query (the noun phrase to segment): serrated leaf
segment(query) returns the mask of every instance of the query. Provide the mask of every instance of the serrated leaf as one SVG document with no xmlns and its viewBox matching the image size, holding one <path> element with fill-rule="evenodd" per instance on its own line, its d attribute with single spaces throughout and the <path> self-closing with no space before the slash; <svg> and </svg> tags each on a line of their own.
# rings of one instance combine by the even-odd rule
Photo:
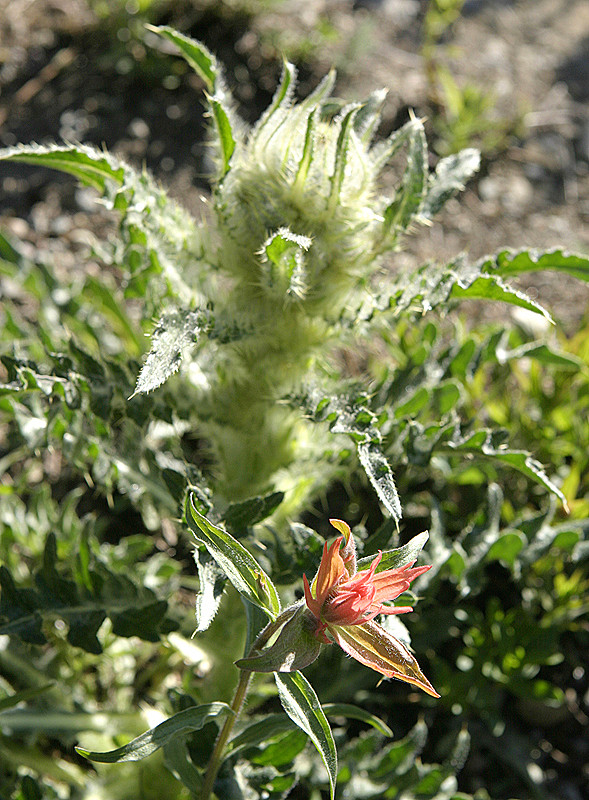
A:
<svg viewBox="0 0 589 800">
<path fill-rule="evenodd" d="M 184 350 L 189 346 L 196 343 L 200 335 L 208 329 L 210 322 L 210 315 L 196 311 L 184 311 L 177 309 L 164 313 L 159 321 L 152 336 L 152 346 L 144 365 L 138 377 L 133 397 L 138 394 L 149 393 L 160 386 L 179 369 Z"/>
<path fill-rule="evenodd" d="M 199 591 L 196 598 L 196 606 L 197 632 L 202 632 L 208 629 L 216 614 L 225 588 L 226 576 L 223 570 L 206 550 L 201 551 L 197 548 L 193 554 L 197 565 L 199 581 Z"/>
<path fill-rule="evenodd" d="M 427 219 L 432 219 L 451 197 L 458 192 L 463 190 L 467 181 L 480 169 L 480 155 L 477 150 L 470 148 L 442 159 L 438 163 L 434 174 L 430 179 L 422 210 L 422 218 Z"/>
<path fill-rule="evenodd" d="M 334 800 L 337 775 L 337 754 L 332 732 L 318 699 L 312 687 L 300 672 L 294 673 L 275 673 L 275 679 L 283 708 L 296 725 L 307 734 L 317 749 L 324 763 L 328 773 L 330 785 L 330 798 Z"/>
<path fill-rule="evenodd" d="M 92 187 L 104 194 L 107 181 L 111 181 L 119 185 L 123 183 L 127 171 L 132 169 L 121 162 L 109 153 L 103 152 L 86 145 L 55 145 L 45 146 L 35 145 L 20 145 L 0 150 L 0 160 L 19 162 L 58 170 L 73 175 L 84 185 Z"/>
<path fill-rule="evenodd" d="M 144 586 L 137 586 L 125 575 L 115 575 L 99 562 L 95 562 L 88 572 L 91 582 L 91 588 L 64 577 L 57 570 L 56 545 L 55 536 L 51 533 L 47 538 L 42 566 L 35 575 L 35 589 L 17 587 L 9 571 L 4 567 L 0 567 L 0 582 L 2 589 L 0 600 L 0 634 L 18 635 L 23 641 L 35 644 L 46 644 L 46 638 L 43 629 L 44 620 L 59 618 L 65 621 L 68 627 L 67 639 L 69 643 L 97 655 L 103 651 L 96 635 L 105 618 L 110 617 L 114 634 L 122 636 L 138 636 L 148 641 L 158 641 L 168 604 L 158 599 L 152 591 Z"/>
<path fill-rule="evenodd" d="M 562 272 L 584 281 L 589 281 L 589 257 L 580 254 L 570 253 L 557 249 L 549 251 L 533 250 L 525 250 L 516 251 L 508 250 L 501 251 L 494 256 L 487 256 L 478 263 L 478 268 L 483 272 L 494 272 L 502 276 L 512 276 L 532 271 L 551 270 Z"/>
<path fill-rule="evenodd" d="M 379 498 L 387 510 L 397 522 L 402 518 L 401 504 L 394 481 L 392 471 L 385 456 L 375 444 L 370 443 L 360 443 L 357 448 L 359 460 Z"/>
<path fill-rule="evenodd" d="M 204 545 L 225 573 L 235 588 L 249 600 L 260 607 L 274 620 L 280 610 L 280 603 L 276 589 L 269 577 L 250 553 L 236 540 L 224 530 L 214 525 L 205 517 L 199 513 L 195 505 L 192 492 L 187 499 L 185 510 L 186 520 L 198 542 Z"/>
<path fill-rule="evenodd" d="M 481 276 L 469 282 L 458 280 L 452 287 L 449 297 L 451 299 L 482 299 L 502 301 L 540 314 L 548 320 L 553 321 L 548 311 L 529 297 L 523 292 L 508 286 L 496 276 Z"/>
<path fill-rule="evenodd" d="M 222 718 L 234 713 L 229 706 L 221 702 L 215 702 L 185 709 L 136 738 L 124 746 L 108 752 L 94 752 L 78 746 L 76 750 L 79 754 L 93 761 L 104 763 L 113 763 L 142 760 L 158 750 L 177 737 L 199 730 L 205 725 L 218 718 Z"/>
</svg>

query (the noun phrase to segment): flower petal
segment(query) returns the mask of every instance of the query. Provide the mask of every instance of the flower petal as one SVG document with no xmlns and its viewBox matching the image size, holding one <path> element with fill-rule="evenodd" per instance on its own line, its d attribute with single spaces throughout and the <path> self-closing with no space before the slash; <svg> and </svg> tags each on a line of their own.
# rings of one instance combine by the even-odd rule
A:
<svg viewBox="0 0 589 800">
<path fill-rule="evenodd" d="M 422 672 L 416 660 L 410 652 L 396 639 L 375 622 L 371 621 L 359 625 L 347 626 L 327 625 L 327 629 L 336 642 L 346 653 L 365 665 L 388 677 L 396 678 L 417 686 L 427 693 L 434 697 L 440 697 Z"/>
</svg>

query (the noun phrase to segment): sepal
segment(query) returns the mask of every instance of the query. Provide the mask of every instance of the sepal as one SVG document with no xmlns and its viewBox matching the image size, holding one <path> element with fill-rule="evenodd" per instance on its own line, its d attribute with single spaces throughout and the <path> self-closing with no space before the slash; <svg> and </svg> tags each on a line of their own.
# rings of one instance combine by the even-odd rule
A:
<svg viewBox="0 0 589 800">
<path fill-rule="evenodd" d="M 274 644 L 262 651 L 247 658 L 241 659 L 235 662 L 239 668 L 258 672 L 294 672 L 304 668 L 313 662 L 318 656 L 322 645 L 315 637 L 313 632 L 316 627 L 316 621 L 308 611 L 304 603 L 299 603 L 292 615 L 283 626 Z"/>
</svg>

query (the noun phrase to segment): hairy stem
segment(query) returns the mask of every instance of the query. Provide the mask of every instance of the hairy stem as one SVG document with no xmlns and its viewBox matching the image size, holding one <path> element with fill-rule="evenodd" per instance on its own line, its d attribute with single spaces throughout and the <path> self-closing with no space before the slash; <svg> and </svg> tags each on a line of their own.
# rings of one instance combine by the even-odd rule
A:
<svg viewBox="0 0 589 800">
<path fill-rule="evenodd" d="M 227 717 L 218 735 L 205 775 L 201 796 L 201 800 L 209 800 L 222 760 L 225 748 L 241 709 L 248 691 L 251 678 L 253 673 L 247 670 L 242 670 L 232 703 L 230 707 L 234 713 Z M 270 622 L 260 633 L 252 645 L 247 657 L 251 657 L 255 651 L 264 646 L 268 641 L 292 615 L 293 611 L 291 607 L 278 616 L 276 620 Z"/>
<path fill-rule="evenodd" d="M 202 792 L 201 800 L 209 800 L 218 771 L 220 767 L 225 747 L 239 713 L 241 709 L 247 693 L 252 675 L 252 671 L 242 670 L 233 700 L 231 704 L 231 708 L 234 713 L 227 717 L 223 726 L 220 731 L 216 741 L 214 749 L 206 771 Z"/>
</svg>

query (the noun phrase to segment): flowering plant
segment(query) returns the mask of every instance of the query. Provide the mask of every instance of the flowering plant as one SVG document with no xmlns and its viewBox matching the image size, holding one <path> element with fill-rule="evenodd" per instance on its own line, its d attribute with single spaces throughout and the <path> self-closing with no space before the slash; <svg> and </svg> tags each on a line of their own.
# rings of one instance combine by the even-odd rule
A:
<svg viewBox="0 0 589 800">
<path fill-rule="evenodd" d="M 382 551 L 367 565 L 358 570 L 355 543 L 348 524 L 340 520 L 332 519 L 331 524 L 342 533 L 330 546 L 325 543 L 321 563 L 312 584 L 303 576 L 305 600 L 285 610 L 280 621 L 287 621 L 273 646 L 261 653 L 237 662 L 241 668 L 262 671 L 290 671 L 305 667 L 316 658 L 319 652 L 316 642 L 327 644 L 336 643 L 350 656 L 386 677 L 397 678 L 417 686 L 434 697 L 440 697 L 422 673 L 415 658 L 402 643 L 374 620 L 376 616 L 412 612 L 411 606 L 392 606 L 384 604 L 396 599 L 409 588 L 411 581 L 429 570 L 429 566 L 413 567 L 414 560 L 391 568 L 378 568 L 383 562 Z"/>
</svg>

